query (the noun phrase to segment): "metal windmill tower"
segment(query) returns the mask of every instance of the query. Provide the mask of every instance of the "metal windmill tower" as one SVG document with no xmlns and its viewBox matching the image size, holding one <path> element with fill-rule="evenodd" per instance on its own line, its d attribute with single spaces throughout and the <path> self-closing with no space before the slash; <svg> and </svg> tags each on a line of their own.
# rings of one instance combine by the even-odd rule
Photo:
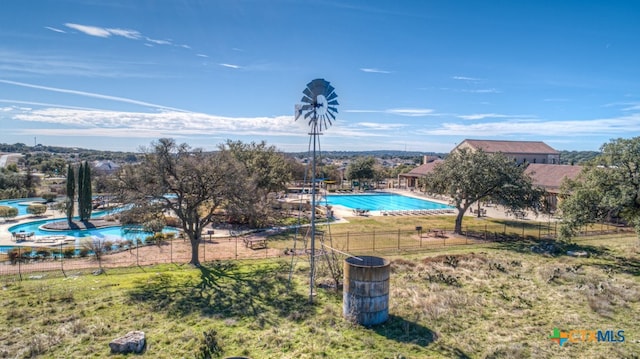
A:
<svg viewBox="0 0 640 359">
<path fill-rule="evenodd" d="M 313 292 L 316 267 L 315 259 L 316 255 L 315 236 L 316 238 L 316 197 L 317 193 L 316 182 L 316 168 L 317 154 L 319 147 L 319 136 L 322 135 L 322 131 L 328 128 L 336 118 L 338 102 L 334 87 L 331 86 L 329 82 L 323 79 L 315 79 L 307 84 L 303 92 L 304 95 L 301 100 L 302 104 L 296 105 L 295 112 L 295 120 L 302 118 L 308 121 L 312 143 L 311 198 L 311 220 L 310 237 L 311 241 L 310 252 L 310 290 L 309 297 L 311 303 L 313 300 Z"/>
</svg>

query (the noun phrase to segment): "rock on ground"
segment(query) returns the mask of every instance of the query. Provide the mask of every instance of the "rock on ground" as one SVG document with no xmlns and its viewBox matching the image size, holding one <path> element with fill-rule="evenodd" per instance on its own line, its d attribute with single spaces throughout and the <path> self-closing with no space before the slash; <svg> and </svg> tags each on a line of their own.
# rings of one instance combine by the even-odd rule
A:
<svg viewBox="0 0 640 359">
<path fill-rule="evenodd" d="M 145 333 L 142 331 L 131 331 L 125 335 L 114 340 L 109 343 L 109 347 L 111 348 L 111 353 L 115 354 L 118 353 L 140 353 L 144 350 L 146 341 L 145 338 Z"/>
</svg>

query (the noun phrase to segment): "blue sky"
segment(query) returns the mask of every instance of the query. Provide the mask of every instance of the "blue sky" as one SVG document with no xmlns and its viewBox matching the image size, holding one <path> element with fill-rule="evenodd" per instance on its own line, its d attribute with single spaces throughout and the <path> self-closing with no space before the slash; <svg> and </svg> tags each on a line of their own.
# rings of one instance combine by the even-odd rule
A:
<svg viewBox="0 0 640 359">
<path fill-rule="evenodd" d="M 264 140 L 284 151 L 306 151 L 309 141 L 306 121 L 293 121 L 294 106 L 300 102 L 306 83 L 316 78 L 325 78 L 334 86 L 340 103 L 338 118 L 321 138 L 321 150 L 397 150 L 447 152 L 464 139 L 542 140 L 558 150 L 596 150 L 611 138 L 640 136 L 640 1 L 325 1 L 263 0 L 190 1 L 72 0 L 38 1 L 6 0 L 0 13 L 0 142 L 70 146 L 132 152 L 163 136 L 197 147 L 212 149 L 228 139 L 250 142 Z"/>
</svg>

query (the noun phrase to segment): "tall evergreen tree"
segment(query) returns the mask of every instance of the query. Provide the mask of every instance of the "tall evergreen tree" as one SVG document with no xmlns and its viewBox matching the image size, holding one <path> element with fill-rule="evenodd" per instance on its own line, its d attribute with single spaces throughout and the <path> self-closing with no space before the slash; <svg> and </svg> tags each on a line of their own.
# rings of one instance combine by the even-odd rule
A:
<svg viewBox="0 0 640 359">
<path fill-rule="evenodd" d="M 81 222 L 89 220 L 92 210 L 92 200 L 91 177 L 90 168 L 88 162 L 84 161 L 86 162 L 80 164 L 78 171 L 78 209 Z"/>
<path fill-rule="evenodd" d="M 73 168 L 71 164 L 68 165 L 67 173 L 66 188 L 67 194 L 67 198 L 65 206 L 65 211 L 68 223 L 71 223 L 73 218 L 74 210 L 74 200 L 76 187 L 75 186 L 75 177 Z"/>
<path fill-rule="evenodd" d="M 82 162 L 78 166 L 77 183 L 77 196 L 78 214 L 81 221 L 84 220 L 84 194 L 85 196 L 84 187 L 84 167 Z"/>
<path fill-rule="evenodd" d="M 91 177 L 91 173 L 89 164 L 85 161 L 84 167 L 83 182 L 83 205 L 82 220 L 84 221 L 89 220 L 91 215 L 92 209 L 92 194 Z"/>
</svg>

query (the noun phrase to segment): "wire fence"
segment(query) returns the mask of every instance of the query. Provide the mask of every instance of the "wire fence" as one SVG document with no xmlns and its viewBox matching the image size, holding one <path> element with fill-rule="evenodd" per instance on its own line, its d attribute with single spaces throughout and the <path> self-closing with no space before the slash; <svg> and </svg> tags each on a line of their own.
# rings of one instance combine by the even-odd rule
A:
<svg viewBox="0 0 640 359">
<path fill-rule="evenodd" d="M 165 264 L 185 265 L 191 262 L 192 256 L 191 242 L 183 239 L 174 239 L 148 245 L 114 246 L 93 251 L 62 245 L 44 248 L 16 247 L 9 252 L 0 254 L 0 277 L 5 281 L 33 279 L 56 276 L 68 276 L 107 272 L 111 268 L 141 268 L 152 265 Z M 506 241 L 537 240 L 551 240 L 557 237 L 557 224 L 524 222 L 508 224 L 487 224 L 483 226 L 464 227 L 461 234 L 454 234 L 453 229 L 448 227 L 430 228 L 417 226 L 413 229 L 361 232 L 324 233 L 321 239 L 323 244 L 344 253 L 357 254 L 376 252 L 407 251 L 416 251 L 447 247 Z M 218 260 L 238 260 L 281 257 L 293 254 L 292 248 L 298 248 L 297 253 L 307 254 L 309 248 L 305 248 L 305 240 L 294 230 L 279 233 L 268 238 L 263 236 L 228 237 L 214 238 L 205 236 L 198 248 L 198 259 L 202 263 Z M 633 228 L 607 225 L 585 227 L 578 236 L 627 234 L 633 232 Z"/>
<path fill-rule="evenodd" d="M 65 276 L 107 272 L 111 268 L 129 267 L 134 268 L 162 264 L 175 264 L 182 265 L 190 263 L 192 258 L 192 248 L 189 240 L 175 239 L 148 245 L 119 246 L 94 248 L 77 248 L 73 245 L 61 245 L 54 247 L 16 247 L 6 253 L 0 254 L 0 276 L 5 280 L 13 280 L 36 279 L 46 276 Z M 277 256 L 281 251 L 267 246 L 254 249 L 250 247 L 243 237 L 231 237 L 227 238 L 208 238 L 203 240 L 198 247 L 198 261 L 204 263 L 216 260 L 232 260 L 266 258 Z"/>
</svg>

